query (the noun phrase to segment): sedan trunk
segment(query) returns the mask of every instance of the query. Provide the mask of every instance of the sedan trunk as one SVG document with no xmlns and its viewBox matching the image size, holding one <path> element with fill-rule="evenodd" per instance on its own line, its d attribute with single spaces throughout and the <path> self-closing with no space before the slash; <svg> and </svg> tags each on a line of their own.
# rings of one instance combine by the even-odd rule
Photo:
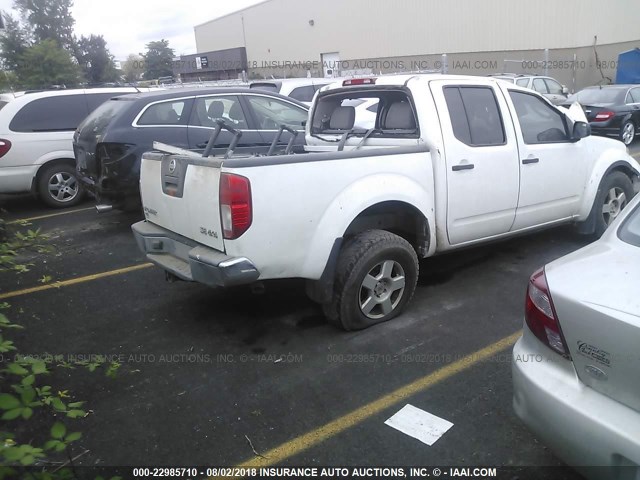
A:
<svg viewBox="0 0 640 480">
<path fill-rule="evenodd" d="M 640 296 L 637 291 L 640 284 L 640 247 L 623 242 L 613 235 L 608 242 L 599 242 L 549 265 L 546 271 L 547 280 L 559 322 L 578 376 L 584 384 L 640 412 L 640 383 L 637 378 L 640 367 Z"/>
</svg>

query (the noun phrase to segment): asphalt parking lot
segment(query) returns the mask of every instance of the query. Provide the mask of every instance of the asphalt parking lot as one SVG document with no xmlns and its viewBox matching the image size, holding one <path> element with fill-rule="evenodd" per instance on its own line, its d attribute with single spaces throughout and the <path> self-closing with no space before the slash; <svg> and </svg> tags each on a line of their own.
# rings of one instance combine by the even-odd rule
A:
<svg viewBox="0 0 640 480">
<path fill-rule="evenodd" d="M 90 466 L 149 465 L 182 466 L 230 466 L 251 462 L 257 465 L 359 465 L 560 466 L 558 461 L 514 416 L 511 405 L 510 348 L 522 326 L 523 303 L 527 280 L 536 268 L 588 243 L 568 226 L 490 246 L 423 261 L 416 296 L 402 317 L 362 332 L 344 333 L 325 323 L 320 308 L 305 298 L 303 283 L 286 281 L 270 284 L 262 295 L 243 288 L 224 291 L 186 283 L 167 283 L 161 270 L 147 266 L 131 235 L 130 225 L 142 217 L 141 213 L 96 215 L 89 202 L 70 211 L 51 211 L 29 197 L 0 199 L 5 221 L 35 218 L 29 222 L 49 235 L 55 252 L 31 256 L 32 270 L 22 274 L 0 273 L 0 301 L 10 302 L 9 317 L 27 328 L 15 337 L 23 353 L 76 356 L 98 354 L 125 359 L 115 379 L 69 371 L 59 379 L 78 399 L 86 400 L 92 414 L 82 420 L 83 437 L 76 449 L 88 451 L 77 463 Z M 383 423 L 408 403 L 455 424 L 431 448 Z M 546 474 L 524 469 L 517 478 L 581 478 L 567 467 Z"/>
</svg>

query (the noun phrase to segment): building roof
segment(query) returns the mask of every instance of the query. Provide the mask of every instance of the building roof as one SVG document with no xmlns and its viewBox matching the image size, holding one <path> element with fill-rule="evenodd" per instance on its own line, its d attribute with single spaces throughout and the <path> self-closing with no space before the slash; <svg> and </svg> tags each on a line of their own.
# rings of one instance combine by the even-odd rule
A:
<svg viewBox="0 0 640 480">
<path fill-rule="evenodd" d="M 199 24 L 195 25 L 194 28 L 196 28 L 229 16 L 237 14 L 251 9 L 261 4 L 266 3 L 273 0 L 261 0 L 250 6 L 236 10 L 227 14 L 222 15 L 211 19 Z"/>
</svg>

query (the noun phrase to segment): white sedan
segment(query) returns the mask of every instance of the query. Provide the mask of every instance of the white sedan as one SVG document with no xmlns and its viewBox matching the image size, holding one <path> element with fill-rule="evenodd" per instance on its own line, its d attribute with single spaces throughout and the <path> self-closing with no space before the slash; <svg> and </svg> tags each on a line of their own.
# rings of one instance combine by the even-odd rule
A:
<svg viewBox="0 0 640 480">
<path fill-rule="evenodd" d="M 531 277 L 527 292 L 524 334 L 514 347 L 512 366 L 514 393 L 513 403 L 516 414 L 559 457 L 589 478 L 600 479 L 640 479 L 640 196 L 637 197 L 609 227 L 600 240 L 545 266 Z"/>
</svg>

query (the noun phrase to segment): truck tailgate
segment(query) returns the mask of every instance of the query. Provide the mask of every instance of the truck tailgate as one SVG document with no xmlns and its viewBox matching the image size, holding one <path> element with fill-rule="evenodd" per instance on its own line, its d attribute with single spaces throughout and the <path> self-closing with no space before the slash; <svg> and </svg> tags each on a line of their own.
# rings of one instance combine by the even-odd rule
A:
<svg viewBox="0 0 640 480">
<path fill-rule="evenodd" d="M 224 245 L 221 224 L 219 199 L 220 171 L 219 162 L 202 158 L 172 155 L 153 152 L 143 154 L 141 169 L 141 178 L 140 189 L 146 220 L 177 234 L 220 251 L 224 251 Z"/>
</svg>

